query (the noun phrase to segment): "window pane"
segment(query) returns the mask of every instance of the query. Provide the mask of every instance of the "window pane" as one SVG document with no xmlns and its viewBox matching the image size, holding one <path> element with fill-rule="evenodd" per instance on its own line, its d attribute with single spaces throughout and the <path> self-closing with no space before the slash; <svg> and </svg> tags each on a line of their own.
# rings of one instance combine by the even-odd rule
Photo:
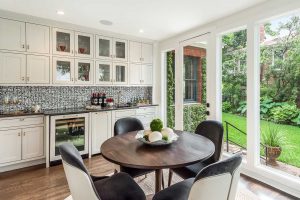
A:
<svg viewBox="0 0 300 200">
<path fill-rule="evenodd" d="M 235 153 L 242 152 L 245 156 L 247 147 L 246 116 L 247 109 L 246 98 L 246 59 L 247 37 L 247 30 L 241 30 L 239 31 L 233 32 L 226 34 L 222 36 L 222 105 L 222 117 L 225 130 L 224 139 L 225 143 L 224 150 L 231 153 Z"/>
<path fill-rule="evenodd" d="M 300 57 L 300 14 L 292 16 L 287 16 L 261 24 L 260 29 L 260 105 L 261 149 L 260 155 L 261 157 L 261 164 L 267 165 L 273 168 L 278 169 L 299 177 L 300 175 L 300 85 L 300 69 L 299 65 Z"/>
</svg>

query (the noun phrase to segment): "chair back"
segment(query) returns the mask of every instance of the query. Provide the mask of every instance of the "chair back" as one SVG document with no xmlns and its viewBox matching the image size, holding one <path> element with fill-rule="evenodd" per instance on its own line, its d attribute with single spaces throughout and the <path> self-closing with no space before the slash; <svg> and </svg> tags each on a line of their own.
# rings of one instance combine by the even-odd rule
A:
<svg viewBox="0 0 300 200">
<path fill-rule="evenodd" d="M 190 191 L 188 200 L 207 200 L 205 199 L 214 200 L 235 200 L 237 188 L 238 183 L 240 175 L 240 169 L 242 158 L 240 155 L 235 155 L 225 160 L 214 163 L 202 169 L 197 175 Z"/>
<path fill-rule="evenodd" d="M 126 118 L 123 118 L 116 121 L 114 127 L 114 136 L 120 135 L 126 133 L 134 131 L 143 130 L 144 130 L 144 127 L 142 123 L 139 119 L 130 117 Z"/>
<path fill-rule="evenodd" d="M 195 131 L 195 133 L 203 136 L 209 139 L 214 143 L 215 147 L 215 151 L 213 155 L 208 159 L 204 162 L 208 164 L 210 164 L 219 161 L 222 152 L 223 136 L 223 126 L 220 122 L 212 120 L 205 120 L 198 125 Z"/>
<path fill-rule="evenodd" d="M 67 180 L 72 197 L 73 200 L 80 200 L 84 199 L 95 200 L 100 200 L 100 198 L 97 193 L 93 182 L 90 175 L 87 170 L 80 155 L 78 151 L 73 144 L 69 143 L 64 143 L 58 147 L 62 158 L 62 161 Z"/>
</svg>

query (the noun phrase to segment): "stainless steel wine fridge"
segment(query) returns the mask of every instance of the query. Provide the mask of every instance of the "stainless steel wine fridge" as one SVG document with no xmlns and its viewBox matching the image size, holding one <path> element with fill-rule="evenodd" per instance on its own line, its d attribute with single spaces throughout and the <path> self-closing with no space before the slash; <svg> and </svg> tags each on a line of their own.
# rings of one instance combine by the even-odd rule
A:
<svg viewBox="0 0 300 200">
<path fill-rule="evenodd" d="M 61 159 L 58 147 L 61 144 L 67 142 L 72 143 L 79 151 L 81 155 L 88 154 L 88 113 L 83 114 L 69 115 L 65 115 L 51 116 L 50 123 L 50 162 L 59 160 Z"/>
</svg>

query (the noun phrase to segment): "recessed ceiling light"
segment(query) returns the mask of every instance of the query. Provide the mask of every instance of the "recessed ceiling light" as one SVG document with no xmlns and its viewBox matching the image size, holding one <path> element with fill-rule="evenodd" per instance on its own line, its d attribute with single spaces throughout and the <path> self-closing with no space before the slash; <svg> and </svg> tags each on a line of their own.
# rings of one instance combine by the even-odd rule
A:
<svg viewBox="0 0 300 200">
<path fill-rule="evenodd" d="M 111 21 L 107 20 L 100 20 L 100 22 L 101 24 L 109 26 L 113 24 Z"/>
<path fill-rule="evenodd" d="M 64 15 L 64 11 L 61 10 L 57 10 L 56 14 L 57 13 L 59 15 Z"/>
<path fill-rule="evenodd" d="M 142 29 L 139 30 L 140 33 L 144 33 L 144 30 Z"/>
</svg>

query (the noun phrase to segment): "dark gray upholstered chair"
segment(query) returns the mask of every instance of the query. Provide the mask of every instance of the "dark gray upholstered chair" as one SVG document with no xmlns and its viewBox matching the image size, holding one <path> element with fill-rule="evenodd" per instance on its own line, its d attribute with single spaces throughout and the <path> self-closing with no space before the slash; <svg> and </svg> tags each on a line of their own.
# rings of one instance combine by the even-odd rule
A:
<svg viewBox="0 0 300 200">
<path fill-rule="evenodd" d="M 179 168 L 174 168 L 169 170 L 169 177 L 168 184 L 170 187 L 172 178 L 174 172 L 184 179 L 193 178 L 198 174 L 200 170 L 209 165 L 218 161 L 220 158 L 222 150 L 223 136 L 223 128 L 222 123 L 212 120 L 207 120 L 202 122 L 196 127 L 195 133 L 203 136 L 209 139 L 214 143 L 215 147 L 215 151 L 213 155 L 209 158 L 202 162 L 201 162 L 191 165 Z"/>
<path fill-rule="evenodd" d="M 214 163 L 205 167 L 197 174 L 195 178 L 190 178 L 183 181 L 175 184 L 157 193 L 153 198 L 153 200 L 235 200 L 236 192 L 240 174 L 240 166 L 242 161 L 242 157 L 240 155 L 236 155 L 225 160 Z"/>
<path fill-rule="evenodd" d="M 116 121 L 114 127 L 114 136 L 120 135 L 123 134 L 134 131 L 143 130 L 144 130 L 144 127 L 140 120 L 135 118 L 129 117 L 127 118 L 123 118 Z M 127 173 L 134 178 L 140 176 L 145 175 L 154 171 L 154 170 L 131 168 L 129 167 L 119 166 L 119 169 L 115 169 L 118 171 Z"/>
<path fill-rule="evenodd" d="M 99 177 L 91 176 L 88 172 L 78 151 L 73 144 L 69 143 L 65 143 L 59 146 L 59 150 L 61 155 L 64 169 L 73 200 L 134 200 L 145 200 L 146 198 L 144 193 L 134 180 L 128 174 L 124 173 L 117 173 L 110 177 Z"/>
</svg>

